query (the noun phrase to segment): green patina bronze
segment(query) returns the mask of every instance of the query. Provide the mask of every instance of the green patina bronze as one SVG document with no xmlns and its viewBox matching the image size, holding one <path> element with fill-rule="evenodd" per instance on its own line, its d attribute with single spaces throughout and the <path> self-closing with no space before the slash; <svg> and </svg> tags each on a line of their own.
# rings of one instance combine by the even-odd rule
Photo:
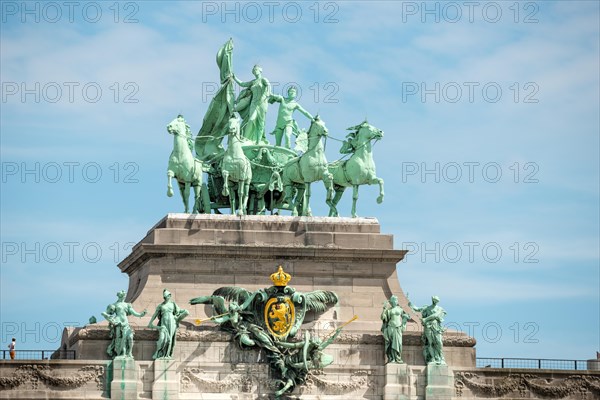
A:
<svg viewBox="0 0 600 400">
<path fill-rule="evenodd" d="M 382 314 L 381 313 L 382 326 L 381 330 L 384 338 L 385 346 L 385 352 L 389 363 L 403 363 L 401 356 L 402 354 L 402 335 L 406 328 L 406 324 L 410 317 L 398 304 L 398 296 L 392 295 L 389 300 L 384 303 Z"/>
<path fill-rule="evenodd" d="M 195 140 L 195 147 L 196 153 L 200 159 L 206 162 L 224 151 L 222 144 L 222 140 L 227 133 L 227 124 L 230 117 L 234 112 L 234 103 L 235 99 L 234 92 L 232 64 L 233 42 L 231 39 L 217 52 L 216 61 L 220 71 L 220 78 L 221 86 L 211 101 L 203 119 L 203 122 Z"/>
<path fill-rule="evenodd" d="M 198 297 L 190 300 L 190 304 L 203 304 L 212 305 L 214 316 L 208 319 L 218 323 L 221 329 L 232 333 L 233 339 L 241 349 L 262 349 L 266 354 L 274 379 L 275 393 L 277 397 L 284 395 L 305 382 L 311 370 L 324 368 L 333 362 L 333 357 L 323 353 L 324 349 L 336 339 L 344 325 L 340 326 L 322 339 L 304 330 L 301 339 L 294 339 L 298 334 L 305 317 L 309 310 L 320 314 L 339 301 L 335 292 L 318 290 L 302 294 L 286 284 L 291 278 L 280 266 L 278 271 L 271 276 L 273 286 L 251 292 L 240 287 L 223 287 L 214 291 L 212 295 Z"/>
<path fill-rule="evenodd" d="M 171 298 L 171 293 L 165 288 L 163 294 L 164 301 L 158 305 L 155 312 L 151 318 L 148 327 L 159 331 L 159 336 L 156 350 L 152 357 L 154 359 L 172 359 L 174 348 L 176 340 L 176 335 L 179 324 L 189 313 L 188 311 L 179 307 Z M 154 319 L 158 319 L 158 325 L 153 325 Z"/>
<path fill-rule="evenodd" d="M 243 137 L 257 144 L 269 144 L 265 137 L 265 127 L 266 115 L 268 107 L 268 101 L 271 95 L 271 87 L 269 82 L 266 78 L 262 77 L 262 69 L 259 65 L 255 65 L 252 70 L 252 74 L 256 77 L 252 80 L 247 82 L 240 81 L 234 74 L 233 78 L 240 86 L 245 88 L 240 93 L 236 101 L 235 110 L 239 113 L 243 120 L 241 128 L 242 129 Z"/>
<path fill-rule="evenodd" d="M 408 305 L 413 311 L 421 313 L 421 319 L 424 330 L 422 335 L 423 351 L 424 358 L 427 364 L 445 365 L 446 364 L 443 352 L 443 333 L 445 330 L 443 326 L 444 317 L 446 313 L 442 307 L 438 306 L 439 300 L 438 296 L 432 296 L 432 304 L 420 307 L 416 307 L 409 301 Z"/>
<path fill-rule="evenodd" d="M 323 180 L 327 193 L 326 202 L 331 203 L 333 195 L 333 183 L 332 176 L 328 169 L 328 165 L 323 146 L 322 138 L 327 136 L 328 131 L 323 121 L 317 116 L 312 122 L 308 134 L 308 147 L 305 153 L 299 157 L 292 160 L 283 166 L 282 177 L 284 192 L 282 199 L 282 203 L 287 202 L 292 205 L 292 215 L 297 215 L 308 216 L 312 215 L 309 204 L 311 182 Z"/>
<path fill-rule="evenodd" d="M 341 160 L 329 164 L 329 170 L 333 177 L 333 182 L 335 193 L 334 199 L 327 203 L 330 207 L 329 216 L 338 216 L 338 211 L 336 207 L 341 198 L 346 187 L 353 187 L 353 198 L 351 214 L 352 217 L 357 217 L 356 208 L 359 186 L 366 184 L 379 184 L 379 195 L 377 199 L 377 203 L 382 203 L 384 196 L 384 184 L 383 179 L 377 177 L 375 164 L 372 155 L 372 150 L 373 142 L 383 138 L 383 132 L 369 124 L 365 121 L 359 125 L 349 128 L 352 132 L 348 135 L 341 148 L 340 153 L 345 154 L 352 154 L 348 160 Z"/>
<path fill-rule="evenodd" d="M 356 204 L 358 197 L 358 186 L 366 184 L 378 184 L 380 189 L 378 204 L 383 201 L 383 180 L 376 176 L 372 152 L 372 142 L 383 138 L 383 132 L 365 122 L 352 128 L 353 132 L 347 136 L 341 151 L 343 159 L 350 155 L 350 159 L 327 163 L 324 140 L 329 136 L 322 120 L 315 118 L 296 101 L 296 88 L 288 88 L 287 97 L 272 94 L 270 82 L 262 75 L 262 68 L 256 64 L 252 70 L 255 79 L 244 82 L 237 78 L 233 70 L 233 40 L 229 39 L 218 51 L 216 61 L 219 68 L 221 86 L 209 104 L 197 137 L 192 141 L 190 128 L 181 115 L 169 124 L 168 131 L 174 135 L 174 147 L 169 163 L 168 195 L 172 196 L 171 178 L 175 177 L 179 183 L 185 212 L 189 211 L 188 200 L 191 186 L 194 190 L 194 205 L 191 212 L 218 213 L 225 208 L 238 215 L 276 213 L 286 209 L 294 215 L 309 216 L 313 214 L 310 207 L 311 183 L 323 180 L 326 190 L 326 204 L 330 207 L 329 216 L 338 216 L 337 206 L 346 187 L 353 187 L 352 217 L 356 217 Z M 277 121 L 273 132 L 276 144 L 271 146 L 265 135 L 265 123 L 269 103 L 277 103 L 279 107 Z M 310 127 L 307 131 L 293 119 L 294 111 L 298 111 L 310 120 Z M 242 88 L 236 100 L 234 92 L 235 82 Z M 295 150 L 291 149 L 291 134 L 297 137 Z M 224 136 L 228 136 L 227 148 L 223 146 Z M 206 183 L 202 180 L 203 171 L 207 173 Z M 192 155 L 190 148 L 195 151 L 197 158 Z"/>
<path fill-rule="evenodd" d="M 275 136 L 276 142 L 276 146 L 282 146 L 282 139 L 284 148 L 291 148 L 291 137 L 292 133 L 296 136 L 300 134 L 300 129 L 293 117 L 293 113 L 297 110 L 307 117 L 310 121 L 313 119 L 312 115 L 297 103 L 295 100 L 297 92 L 293 86 L 288 89 L 288 96 L 284 97 L 277 95 L 272 95 L 269 99 L 269 103 L 279 102 L 280 103 L 275 130 L 271 133 Z"/>
<path fill-rule="evenodd" d="M 121 291 L 117 293 L 117 301 L 109 305 L 106 310 L 102 314 L 109 323 L 111 342 L 107 350 L 107 354 L 113 358 L 132 358 L 133 341 L 134 333 L 128 322 L 128 316 L 132 315 L 138 317 L 142 317 L 146 315 L 147 311 L 145 310 L 140 313 L 136 312 L 130 303 L 125 302 L 126 291 Z"/>
<path fill-rule="evenodd" d="M 184 205 L 184 212 L 189 213 L 189 203 L 190 187 L 192 187 L 194 192 L 194 204 L 192 212 L 197 213 L 201 211 L 209 212 L 210 206 L 206 201 L 202 202 L 202 191 L 207 189 L 203 186 L 203 166 L 201 161 L 194 158 L 192 151 L 192 140 L 190 127 L 185 121 L 182 115 L 180 115 L 168 124 L 167 131 L 174 136 L 173 150 L 169 159 L 168 169 L 167 173 L 168 179 L 168 188 L 167 195 L 170 197 L 174 196 L 171 181 L 173 177 L 177 180 Z"/>
<path fill-rule="evenodd" d="M 228 130 L 228 146 L 221 161 L 221 174 L 223 181 L 223 186 L 222 195 L 229 198 L 232 213 L 236 212 L 236 196 L 230 190 L 230 183 L 237 183 L 237 197 L 239 201 L 238 215 L 244 215 L 247 206 L 249 190 L 252 177 L 252 170 L 249 159 L 245 154 L 242 148 L 242 144 L 243 140 L 240 133 L 240 125 L 237 117 L 232 115 L 228 122 L 227 128 Z"/>
</svg>

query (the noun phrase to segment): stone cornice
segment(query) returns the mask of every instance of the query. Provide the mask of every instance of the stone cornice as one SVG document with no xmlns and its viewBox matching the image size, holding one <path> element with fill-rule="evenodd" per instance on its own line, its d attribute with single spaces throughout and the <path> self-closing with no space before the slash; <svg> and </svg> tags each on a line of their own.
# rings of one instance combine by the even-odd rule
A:
<svg viewBox="0 0 600 400">
<path fill-rule="evenodd" d="M 359 249 L 329 248 L 310 246 L 290 246 L 232 245 L 216 245 L 212 244 L 194 245 L 159 244 L 149 244 L 141 243 L 133 249 L 131 254 L 118 265 L 122 272 L 130 274 L 136 270 L 146 261 L 151 258 L 171 256 L 200 258 L 205 259 L 236 259 L 240 258 L 260 260 L 269 260 L 273 259 L 284 260 L 304 260 L 320 262 L 334 261 L 341 262 L 390 263 L 395 264 L 402 260 L 407 252 L 406 250 Z"/>
<path fill-rule="evenodd" d="M 227 332 L 212 328 L 207 329 L 190 329 L 186 330 L 180 329 L 177 333 L 177 340 L 184 342 L 231 342 L 231 334 Z M 381 334 L 373 334 L 355 331 L 347 331 L 340 334 L 334 343 L 341 344 L 373 344 L 383 346 L 383 338 Z M 99 328 L 87 327 L 80 330 L 72 336 L 70 346 L 79 340 L 110 340 L 108 328 Z M 466 335 L 454 335 L 443 335 L 444 346 L 453 347 L 473 347 L 476 343 L 475 339 Z M 158 331 L 146 328 L 135 329 L 135 340 L 143 340 L 154 341 L 158 339 Z M 421 346 L 421 334 L 417 332 L 405 332 L 403 336 L 403 344 L 410 346 Z"/>
</svg>

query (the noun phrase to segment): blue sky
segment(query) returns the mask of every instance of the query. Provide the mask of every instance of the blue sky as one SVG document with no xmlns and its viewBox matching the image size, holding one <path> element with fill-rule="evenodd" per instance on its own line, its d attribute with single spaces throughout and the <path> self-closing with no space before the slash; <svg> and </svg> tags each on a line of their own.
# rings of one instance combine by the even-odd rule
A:
<svg viewBox="0 0 600 400">
<path fill-rule="evenodd" d="M 51 349 L 57 347 L 63 325 L 83 325 L 92 314 L 97 316 L 128 282 L 115 266 L 158 220 L 168 213 L 183 211 L 179 199 L 166 197 L 166 166 L 173 142 L 164 128 L 180 111 L 197 133 L 218 79 L 215 52 L 231 36 L 234 40 L 233 71 L 243 80 L 250 80 L 252 66 L 258 62 L 278 94 L 290 85 L 299 87 L 299 102 L 313 114 L 318 112 L 335 138 L 366 118 L 386 134 L 374 149 L 378 173 L 385 181 L 386 201 L 376 206 L 377 188 L 362 187 L 358 215 L 378 217 L 383 231 L 394 235 L 396 247 L 411 250 L 398 269 L 401 285 L 416 303 L 426 303 L 432 294 L 438 294 L 448 312 L 446 322 L 477 337 L 478 356 L 584 359 L 593 357 L 600 348 L 599 161 L 599 2 L 572 2 L 394 2 L 236 2 L 140 2 L 76 2 L 72 9 L 62 3 L 3 2 L 1 28 L 1 226 L 2 258 L 0 293 L 1 342 L 16 336 L 23 349 Z M 321 188 L 315 188 L 312 204 L 315 214 L 326 215 Z M 331 161 L 339 158 L 337 142 L 328 141 L 327 156 Z M 350 216 L 350 196 L 348 192 L 339 207 L 343 216 Z M 267 131 L 274 126 L 276 107 L 269 108 Z M 308 123 L 298 114 L 301 127 Z"/>
</svg>

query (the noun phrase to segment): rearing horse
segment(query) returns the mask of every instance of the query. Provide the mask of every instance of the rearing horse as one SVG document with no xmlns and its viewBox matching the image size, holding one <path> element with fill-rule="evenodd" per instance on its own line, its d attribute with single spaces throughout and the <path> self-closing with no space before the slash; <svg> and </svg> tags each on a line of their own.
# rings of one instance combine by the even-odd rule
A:
<svg viewBox="0 0 600 400">
<path fill-rule="evenodd" d="M 308 132 L 308 148 L 302 156 L 295 158 L 290 161 L 283 167 L 282 178 L 284 189 L 284 195 L 280 202 L 288 201 L 290 205 L 293 205 L 293 215 L 311 216 L 311 212 L 309 202 L 311 193 L 310 188 L 311 183 L 319 180 L 323 180 L 327 193 L 327 203 L 329 204 L 333 196 L 333 185 L 332 176 L 328 170 L 328 166 L 324 151 L 324 147 L 321 140 L 322 136 L 327 136 L 327 129 L 321 119 L 317 116 L 313 120 Z M 293 195 L 294 189 L 298 189 L 296 195 Z"/>
<path fill-rule="evenodd" d="M 335 192 L 335 196 L 332 201 L 327 204 L 330 206 L 329 216 L 338 217 L 338 212 L 336 207 L 341 198 L 346 187 L 353 186 L 353 201 L 351 214 L 353 218 L 357 217 L 356 208 L 359 186 L 366 184 L 379 184 L 379 194 L 377 201 L 378 204 L 382 203 L 384 198 L 384 184 L 383 179 L 377 177 L 375 164 L 372 155 L 372 140 L 380 140 L 383 136 L 383 132 L 369 124 L 366 121 L 358 125 L 347 129 L 354 131 L 349 134 L 340 151 L 343 154 L 353 154 L 348 160 L 342 161 L 335 161 L 329 165 L 329 170 L 333 175 L 333 181 Z"/>
<path fill-rule="evenodd" d="M 190 185 L 194 190 L 194 200 L 193 213 L 201 212 L 201 206 L 203 202 L 201 199 L 202 189 L 202 162 L 194 157 L 190 146 L 191 140 L 191 132 L 182 115 L 179 116 L 169 123 L 167 127 L 167 131 L 174 136 L 174 143 L 173 150 L 169 158 L 167 175 L 168 177 L 168 187 L 167 196 L 173 197 L 173 190 L 171 182 L 172 178 L 176 178 L 178 182 L 185 209 L 185 213 L 189 213 L 189 203 Z M 209 205 L 204 204 L 204 212 L 210 212 Z"/>
<path fill-rule="evenodd" d="M 231 116 L 227 124 L 228 136 L 228 146 L 221 162 L 221 172 L 224 180 L 223 185 L 222 196 L 229 196 L 232 213 L 235 213 L 236 206 L 235 197 L 230 191 L 229 182 L 237 182 L 239 206 L 237 213 L 239 215 L 244 215 L 247 206 L 249 189 L 252 178 L 251 163 L 244 153 L 242 147 L 242 140 L 240 132 L 240 123 L 236 116 Z"/>
</svg>

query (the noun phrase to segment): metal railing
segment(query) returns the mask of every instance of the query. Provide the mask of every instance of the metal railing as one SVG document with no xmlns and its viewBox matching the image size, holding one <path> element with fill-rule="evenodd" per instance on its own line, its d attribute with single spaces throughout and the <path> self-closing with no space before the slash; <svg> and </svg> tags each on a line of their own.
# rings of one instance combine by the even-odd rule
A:
<svg viewBox="0 0 600 400">
<path fill-rule="evenodd" d="M 75 359 L 75 350 L 15 350 L 15 360 L 35 360 L 58 359 Z M 9 360 L 11 359 L 9 350 L 2 350 L 2 360 Z"/>
<path fill-rule="evenodd" d="M 544 369 L 567 370 L 600 370 L 600 360 L 574 360 L 552 359 L 540 359 L 518 358 L 476 358 L 476 368 L 504 368 L 527 369 Z"/>
</svg>

